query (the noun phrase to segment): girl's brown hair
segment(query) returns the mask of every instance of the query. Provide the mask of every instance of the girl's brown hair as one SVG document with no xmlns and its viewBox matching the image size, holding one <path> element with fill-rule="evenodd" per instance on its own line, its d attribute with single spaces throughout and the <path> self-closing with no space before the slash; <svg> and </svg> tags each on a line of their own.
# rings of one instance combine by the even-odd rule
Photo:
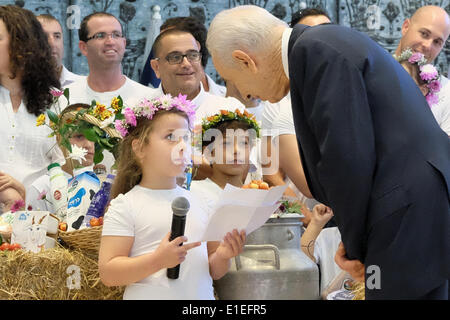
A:
<svg viewBox="0 0 450 320">
<path fill-rule="evenodd" d="M 53 97 L 50 92 L 51 88 L 60 88 L 60 84 L 57 69 L 56 62 L 52 56 L 47 37 L 42 28 L 40 23 L 31 11 L 12 5 L 0 6 L 0 20 L 4 23 L 9 35 L 9 39 L 10 43 L 9 48 L 11 79 L 21 76 L 21 85 L 24 92 L 24 103 L 29 113 L 33 114 L 37 116 L 45 111 L 53 102 Z"/>
<path fill-rule="evenodd" d="M 156 122 L 163 116 L 169 114 L 177 114 L 183 116 L 189 122 L 187 114 L 176 109 L 169 110 L 160 110 L 154 115 L 152 121 L 144 117 L 137 118 L 137 126 L 128 130 L 129 132 L 120 143 L 119 148 L 119 157 L 117 160 L 118 164 L 117 173 L 112 186 L 110 199 L 116 198 L 120 194 L 124 194 L 131 190 L 135 186 L 140 183 L 142 176 L 142 167 L 132 148 L 132 144 L 134 140 L 139 140 L 139 148 L 142 148 L 150 143 L 149 136 Z"/>
</svg>

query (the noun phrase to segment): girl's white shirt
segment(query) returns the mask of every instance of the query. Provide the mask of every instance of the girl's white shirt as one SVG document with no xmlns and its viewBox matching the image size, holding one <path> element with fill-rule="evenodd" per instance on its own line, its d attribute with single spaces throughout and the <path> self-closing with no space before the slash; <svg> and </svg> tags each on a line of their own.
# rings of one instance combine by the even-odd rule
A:
<svg viewBox="0 0 450 320">
<path fill-rule="evenodd" d="M 208 214 L 194 195 L 178 186 L 169 190 L 155 190 L 142 187 L 138 185 L 124 195 L 121 194 L 113 200 L 104 218 L 102 236 L 118 236 L 135 237 L 129 256 L 133 257 L 142 255 L 156 250 L 164 237 L 170 231 L 173 213 L 171 207 L 172 201 L 177 197 L 182 196 L 187 198 L 190 203 L 190 209 L 187 214 L 185 230 L 185 235 L 188 239 L 188 243 L 199 239 L 205 230 L 208 219 Z M 175 280 L 167 278 L 166 269 L 162 269 L 146 278 L 127 286 L 124 295 L 124 299 L 158 299 L 167 300 L 196 299 L 205 300 L 214 299 L 212 280 L 209 271 L 209 266 L 206 242 L 202 242 L 201 246 L 189 250 L 185 260 L 181 263 L 179 278 Z"/>
</svg>

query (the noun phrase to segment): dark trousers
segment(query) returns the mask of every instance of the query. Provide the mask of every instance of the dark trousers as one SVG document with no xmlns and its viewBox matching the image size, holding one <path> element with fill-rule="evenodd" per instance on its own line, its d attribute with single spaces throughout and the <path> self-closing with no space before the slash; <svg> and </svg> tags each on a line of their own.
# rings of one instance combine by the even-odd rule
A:
<svg viewBox="0 0 450 320">
<path fill-rule="evenodd" d="M 425 295 L 419 298 L 418 300 L 448 300 L 449 298 L 449 282 L 448 280 L 438 287 L 434 289 Z"/>
</svg>

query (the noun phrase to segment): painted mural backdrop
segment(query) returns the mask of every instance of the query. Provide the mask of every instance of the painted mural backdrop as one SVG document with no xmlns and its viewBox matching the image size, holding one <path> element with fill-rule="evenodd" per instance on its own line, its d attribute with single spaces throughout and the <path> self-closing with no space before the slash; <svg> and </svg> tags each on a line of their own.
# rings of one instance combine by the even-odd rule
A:
<svg viewBox="0 0 450 320">
<path fill-rule="evenodd" d="M 65 65 L 77 74 L 88 74 L 87 62 L 78 49 L 78 28 L 82 18 L 95 11 L 105 11 L 113 14 L 120 19 L 124 27 L 124 33 L 127 38 L 127 47 L 123 63 L 124 74 L 137 81 L 146 59 L 146 44 L 148 35 L 152 33 L 152 20 L 153 16 L 160 16 L 161 22 L 171 17 L 182 16 L 193 16 L 199 19 L 208 27 L 214 16 L 220 11 L 224 9 L 246 4 L 251 4 L 263 7 L 282 20 L 290 22 L 292 14 L 303 7 L 322 7 L 329 13 L 334 22 L 354 28 L 367 34 L 390 52 L 395 49 L 401 35 L 401 26 L 405 18 L 410 16 L 419 7 L 431 4 L 439 6 L 450 12 L 450 0 L 305 0 L 175 0 L 29 0 L 0 0 L 0 5 L 9 4 L 15 4 L 30 10 L 36 14 L 49 13 L 58 18 L 63 26 L 65 38 Z M 450 46 L 448 41 L 443 51 L 437 59 L 436 64 L 443 73 L 447 75 L 450 64 Z M 214 78 L 219 80 L 213 66 L 210 61 L 206 70 Z M 152 45 L 150 40 L 147 49 Z"/>
</svg>

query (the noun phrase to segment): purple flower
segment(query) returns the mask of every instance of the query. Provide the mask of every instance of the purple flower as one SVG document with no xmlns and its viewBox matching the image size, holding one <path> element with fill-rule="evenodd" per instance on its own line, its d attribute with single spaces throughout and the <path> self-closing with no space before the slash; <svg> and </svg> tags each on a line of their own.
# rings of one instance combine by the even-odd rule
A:
<svg viewBox="0 0 450 320">
<path fill-rule="evenodd" d="M 434 104 L 438 103 L 439 99 L 438 96 L 432 93 L 430 93 L 425 97 L 430 107 L 431 108 Z"/>
<path fill-rule="evenodd" d="M 58 97 L 59 97 L 65 93 L 62 91 L 56 90 L 52 90 L 49 92 L 53 95 L 51 96 Z"/>
<path fill-rule="evenodd" d="M 419 52 L 416 52 L 411 55 L 412 56 L 408 59 L 408 63 L 409 62 L 413 64 L 421 61 L 423 57 L 423 54 Z"/>
<path fill-rule="evenodd" d="M 126 121 L 126 123 L 131 125 L 135 127 L 137 124 L 136 116 L 135 116 L 134 112 L 131 108 L 127 108 L 124 110 L 124 114 Z"/>
<path fill-rule="evenodd" d="M 427 85 L 429 89 L 433 92 L 437 92 L 440 91 L 441 87 L 441 85 L 440 81 L 436 80 L 435 80 L 431 82 Z"/>
<path fill-rule="evenodd" d="M 125 137 L 128 133 L 128 131 L 126 127 L 124 126 L 122 121 L 120 120 L 116 120 L 115 123 L 115 129 L 120 133 L 122 137 Z"/>
<path fill-rule="evenodd" d="M 14 213 L 15 212 L 20 210 L 25 207 L 25 203 L 24 200 L 20 199 L 20 200 L 15 201 L 10 210 L 10 211 Z"/>
<path fill-rule="evenodd" d="M 426 64 L 428 65 L 421 66 L 420 69 L 420 76 L 423 81 L 429 81 L 434 79 L 438 76 L 438 72 L 436 68 L 432 65 L 430 64 Z"/>
</svg>

